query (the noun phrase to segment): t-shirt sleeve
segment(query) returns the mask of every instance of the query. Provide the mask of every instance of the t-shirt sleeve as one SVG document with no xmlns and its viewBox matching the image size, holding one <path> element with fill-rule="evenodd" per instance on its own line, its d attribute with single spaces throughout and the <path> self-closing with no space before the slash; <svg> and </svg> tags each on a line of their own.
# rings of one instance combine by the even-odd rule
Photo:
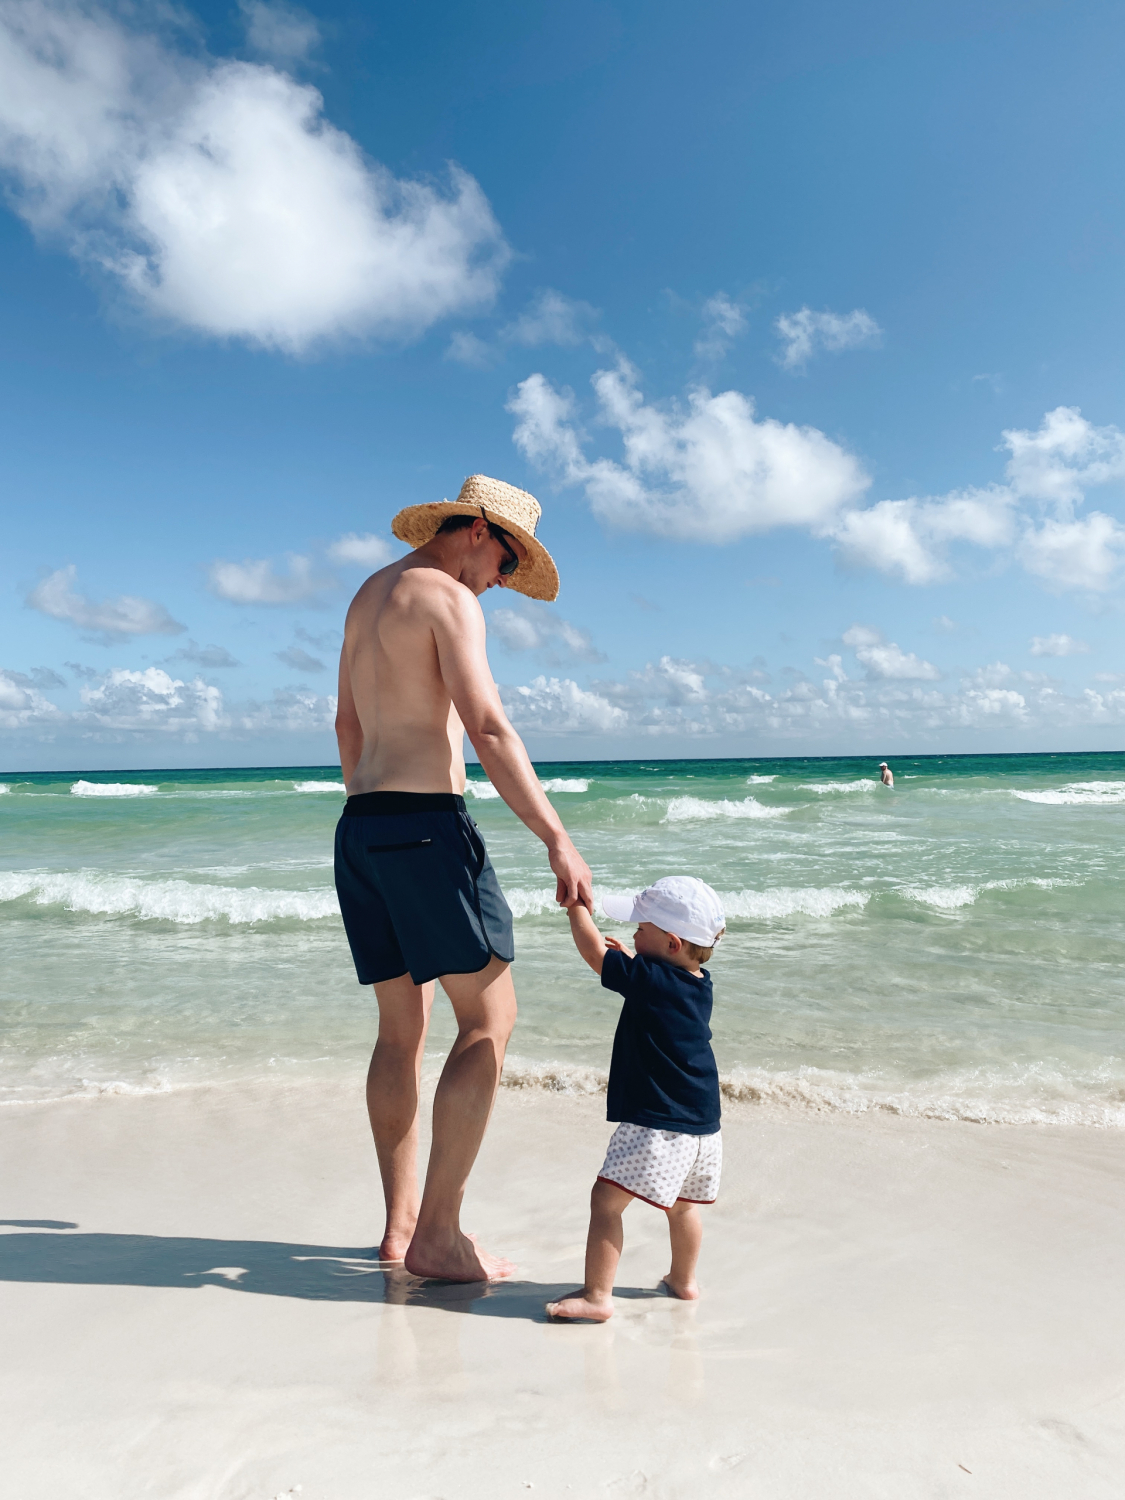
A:
<svg viewBox="0 0 1125 1500">
<path fill-rule="evenodd" d="M 601 974 L 601 983 L 603 987 L 625 996 L 629 987 L 631 975 L 631 969 L 636 959 L 615 949 L 607 949 L 603 959 Z"/>
</svg>

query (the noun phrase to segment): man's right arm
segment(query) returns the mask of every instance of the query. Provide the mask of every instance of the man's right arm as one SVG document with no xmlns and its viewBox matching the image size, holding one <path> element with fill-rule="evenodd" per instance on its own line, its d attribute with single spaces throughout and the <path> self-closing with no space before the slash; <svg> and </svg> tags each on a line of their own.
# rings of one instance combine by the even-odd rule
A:
<svg viewBox="0 0 1125 1500">
<path fill-rule="evenodd" d="M 485 643 L 485 622 L 479 604 L 463 585 L 455 584 L 435 598 L 433 627 L 441 674 L 462 723 L 487 775 L 508 806 L 547 847 L 550 864 L 557 880 L 556 900 L 568 908 L 578 902 L 593 911 L 592 877 L 535 776 L 523 742 L 508 721 L 488 665 Z"/>
<path fill-rule="evenodd" d="M 351 687 L 345 644 L 341 650 L 339 671 L 338 704 L 335 727 L 345 788 L 349 785 L 363 752 L 364 734 L 356 709 Z"/>
</svg>

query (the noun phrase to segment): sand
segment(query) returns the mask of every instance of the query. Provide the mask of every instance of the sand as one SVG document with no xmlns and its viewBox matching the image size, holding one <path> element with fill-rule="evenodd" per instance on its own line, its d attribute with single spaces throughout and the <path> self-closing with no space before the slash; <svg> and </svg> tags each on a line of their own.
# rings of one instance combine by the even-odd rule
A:
<svg viewBox="0 0 1125 1500">
<path fill-rule="evenodd" d="M 248 1500 L 473 1500 L 477 1496 L 830 1497 L 834 1500 L 960 1496 L 1097 1500 L 1125 1492 L 1125 1141 L 1113 1132 L 808 1115 L 738 1105 L 725 1116 L 726 1173 L 720 1202 L 707 1211 L 700 1304 L 677 1304 L 654 1290 L 668 1263 L 663 1216 L 639 1203 L 629 1209 L 616 1316 L 606 1327 L 550 1325 L 541 1304 L 580 1281 L 587 1193 L 608 1134 L 601 1101 L 504 1090 L 470 1191 L 465 1224 L 520 1264 L 519 1280 L 490 1290 L 435 1287 L 379 1271 L 367 1257 L 380 1226 L 378 1186 L 358 1088 L 276 1086 L 70 1101 L 1 1109 L 0 1440 L 5 1492 L 21 1498 Z"/>
</svg>

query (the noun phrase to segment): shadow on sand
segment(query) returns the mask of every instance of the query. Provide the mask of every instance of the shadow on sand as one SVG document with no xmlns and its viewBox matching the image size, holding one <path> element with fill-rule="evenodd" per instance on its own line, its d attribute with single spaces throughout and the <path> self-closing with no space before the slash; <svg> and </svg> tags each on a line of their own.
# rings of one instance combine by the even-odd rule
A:
<svg viewBox="0 0 1125 1500">
<path fill-rule="evenodd" d="M 265 1241 L 68 1232 L 0 1232 L 0 1280 L 7 1282 L 190 1288 L 211 1285 L 237 1292 L 311 1300 L 377 1303 L 438 1308 L 454 1312 L 549 1322 L 543 1304 L 573 1291 L 576 1282 L 548 1283 L 513 1280 L 495 1283 L 456 1284 L 414 1278 L 400 1266 L 378 1262 L 371 1249 Z M 76 1227 L 62 1221 L 0 1220 L 0 1227 L 69 1230 Z M 635 1298 L 663 1295 L 656 1289 L 618 1288 L 616 1295 Z"/>
</svg>

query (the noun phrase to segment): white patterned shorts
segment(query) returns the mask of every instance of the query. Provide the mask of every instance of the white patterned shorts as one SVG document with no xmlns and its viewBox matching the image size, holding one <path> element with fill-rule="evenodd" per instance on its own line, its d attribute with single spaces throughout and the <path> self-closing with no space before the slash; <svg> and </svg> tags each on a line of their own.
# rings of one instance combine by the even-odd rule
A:
<svg viewBox="0 0 1125 1500">
<path fill-rule="evenodd" d="M 614 1132 L 598 1177 L 657 1207 L 668 1210 L 678 1201 L 708 1204 L 715 1201 L 720 1183 L 722 1160 L 721 1132 L 700 1136 L 652 1128 L 629 1123 L 620 1123 Z"/>
</svg>

